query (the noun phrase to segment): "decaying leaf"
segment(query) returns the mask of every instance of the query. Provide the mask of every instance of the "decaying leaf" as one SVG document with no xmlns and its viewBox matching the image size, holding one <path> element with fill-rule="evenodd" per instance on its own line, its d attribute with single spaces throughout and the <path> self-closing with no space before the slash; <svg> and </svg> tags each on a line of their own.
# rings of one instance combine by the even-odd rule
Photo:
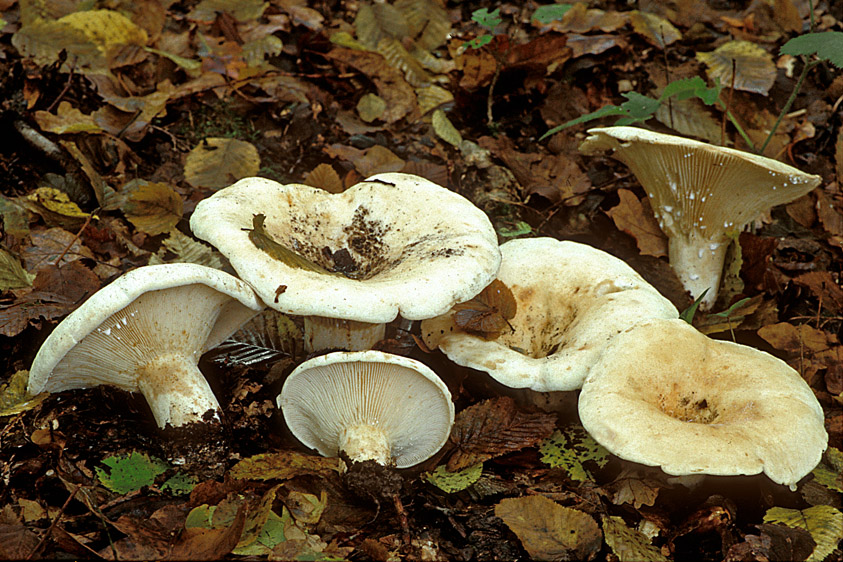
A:
<svg viewBox="0 0 843 562">
<path fill-rule="evenodd" d="M 602 524 L 605 541 L 621 562 L 669 562 L 667 558 L 656 548 L 650 542 L 644 534 L 637 530 L 628 527 L 622 518 L 617 516 L 602 516 Z"/>
<path fill-rule="evenodd" d="M 157 235 L 171 231 L 182 218 L 183 208 L 183 202 L 180 196 L 168 184 L 147 182 L 142 180 L 135 180 L 124 186 L 123 191 L 128 194 L 122 207 L 122 209 L 127 219 L 139 230 L 150 235 Z"/>
<path fill-rule="evenodd" d="M 619 204 L 606 212 L 611 217 L 618 229 L 634 237 L 641 254 L 659 257 L 667 255 L 667 237 L 663 232 L 649 207 L 649 203 L 645 205 L 631 191 L 624 189 L 618 189 Z"/>
<path fill-rule="evenodd" d="M 330 193 L 340 193 L 345 190 L 341 179 L 334 168 L 330 164 L 322 163 L 307 174 L 303 181 L 304 184 L 322 189 Z"/>
<path fill-rule="evenodd" d="M 449 471 L 445 465 L 439 465 L 431 472 L 424 474 L 423 478 L 440 489 L 448 493 L 455 493 L 466 489 L 478 481 L 482 475 L 483 465 L 482 461 L 468 467 L 453 471 Z"/>
<path fill-rule="evenodd" d="M 778 507 L 770 508 L 764 516 L 764 522 L 773 523 L 779 523 L 792 527 L 807 530 L 816 543 L 813 553 L 808 558 L 806 562 L 822 562 L 837 546 L 843 534 L 843 513 L 833 507 L 826 505 L 820 505 L 801 510 Z"/>
<path fill-rule="evenodd" d="M 600 467 L 604 466 L 608 460 L 608 451 L 591 437 L 581 426 L 569 425 L 560 430 L 556 431 L 540 445 L 539 450 L 543 462 L 554 468 L 564 468 L 573 480 L 581 481 L 594 480 L 591 474 L 583 464 L 590 461 Z"/>
<path fill-rule="evenodd" d="M 613 482 L 606 486 L 611 493 L 612 502 L 618 505 L 625 503 L 632 504 L 635 509 L 639 508 L 643 505 L 652 506 L 655 502 L 661 487 L 659 483 L 653 480 L 642 477 L 634 470 L 624 469 L 624 472 Z"/>
<path fill-rule="evenodd" d="M 669 21 L 655 14 L 634 10 L 629 13 L 630 22 L 635 32 L 641 35 L 649 42 L 657 47 L 663 49 L 668 45 L 674 43 L 682 38 L 681 32 Z"/>
<path fill-rule="evenodd" d="M 319 456 L 304 455 L 293 451 L 280 451 L 275 453 L 260 454 L 241 460 L 230 471 L 231 477 L 237 479 L 267 480 L 274 479 L 285 480 L 301 474 L 311 474 L 328 475 L 340 473 L 340 460 L 336 458 L 327 458 Z"/>
<path fill-rule="evenodd" d="M 256 176 L 260 168 L 260 159 L 257 149 L 251 143 L 237 139 L 223 138 L 207 138 L 190 151 L 186 158 L 184 171 L 186 180 L 191 186 L 215 189 L 219 189 L 230 185 L 242 178 Z"/>
<path fill-rule="evenodd" d="M 0 385 L 0 417 L 15 415 L 24 411 L 31 409 L 41 403 L 48 394 L 44 393 L 34 396 L 29 395 L 26 389 L 28 381 L 29 370 L 18 370 L 12 375 L 7 383 Z"/>
<path fill-rule="evenodd" d="M 100 126 L 96 124 L 92 115 L 86 115 L 66 101 L 62 101 L 57 108 L 55 115 L 46 111 L 39 111 L 35 112 L 35 119 L 41 129 L 46 132 L 58 134 L 91 133 L 102 132 Z"/>
<path fill-rule="evenodd" d="M 36 275 L 28 273 L 21 265 L 20 261 L 13 256 L 10 252 L 0 247 L 0 292 L 8 290 L 31 286 Z"/>
<path fill-rule="evenodd" d="M 64 228 L 70 228 L 79 227 L 90 214 L 80 209 L 76 203 L 72 202 L 66 193 L 51 187 L 39 187 L 20 200 L 32 212 L 42 216 L 47 224 L 51 226 L 60 226 Z"/>
<path fill-rule="evenodd" d="M 598 525 L 590 515 L 578 510 L 562 506 L 550 499 L 540 495 L 532 495 L 518 498 L 506 498 L 496 505 L 495 514 L 517 535 L 523 546 L 533 560 L 546 561 L 573 560 L 588 560 L 599 551 L 602 541 L 602 534 Z"/>
<path fill-rule="evenodd" d="M 193 9 L 189 14 L 190 18 L 197 21 L 214 21 L 218 13 L 224 12 L 232 16 L 235 20 L 243 22 L 259 18 L 269 4 L 262 0 L 239 0 L 235 3 L 228 0 L 202 0 Z"/>
<path fill-rule="evenodd" d="M 57 227 L 31 233 L 31 239 L 32 245 L 21 250 L 26 270 L 32 272 L 37 272 L 41 269 L 50 265 L 63 265 L 79 259 L 95 259 L 92 251 L 83 245 L 75 235 L 61 228 Z"/>
<path fill-rule="evenodd" d="M 461 135 L 441 109 L 434 110 L 432 117 L 432 124 L 435 134 L 449 144 L 458 148 L 463 139 Z"/>
<path fill-rule="evenodd" d="M 517 303 L 510 289 L 500 280 L 495 279 L 474 298 L 454 306 L 452 320 L 454 325 L 458 330 L 477 335 L 489 340 L 496 339 L 504 329 L 511 329 L 508 320 L 512 319 L 517 312 Z"/>
<path fill-rule="evenodd" d="M 729 41 L 711 52 L 705 52 L 697 53 L 697 59 L 707 66 L 707 73 L 710 79 L 717 79 L 725 86 L 731 86 L 734 65 L 734 89 L 767 95 L 774 82 L 776 74 L 776 68 L 771 55 L 761 47 L 749 41 Z"/>
<path fill-rule="evenodd" d="M 829 446 L 825 452 L 821 463 L 812 472 L 815 481 L 833 490 L 843 493 L 843 452 L 835 447 Z"/>
<path fill-rule="evenodd" d="M 222 256 L 217 250 L 184 234 L 175 228 L 170 231 L 169 236 L 162 241 L 162 247 L 157 254 L 151 255 L 148 264 L 152 265 L 166 263 L 194 263 L 218 269 L 222 269 Z M 170 258 L 166 256 L 167 252 L 172 253 L 174 257 Z"/>
<path fill-rule="evenodd" d="M 383 99 L 377 95 L 372 93 L 367 93 L 362 96 L 358 102 L 356 108 L 359 115 L 362 120 L 367 123 L 370 123 L 381 117 L 386 109 L 387 105 Z"/>
<path fill-rule="evenodd" d="M 448 471 L 456 471 L 474 464 L 528 447 L 533 446 L 551 434 L 555 426 L 556 416 L 552 414 L 540 413 L 525 413 L 518 410 L 513 400 L 507 396 L 489 399 L 465 409 L 458 414 L 451 432 L 451 440 L 456 446 L 456 450 L 448 460 L 447 467 Z"/>
</svg>

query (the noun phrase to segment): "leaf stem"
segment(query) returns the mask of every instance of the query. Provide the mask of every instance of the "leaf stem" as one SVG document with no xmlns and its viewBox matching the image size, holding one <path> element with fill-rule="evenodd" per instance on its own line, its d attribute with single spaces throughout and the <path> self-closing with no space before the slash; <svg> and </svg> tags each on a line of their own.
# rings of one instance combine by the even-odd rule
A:
<svg viewBox="0 0 843 562">
<path fill-rule="evenodd" d="M 807 75 L 810 70 L 819 63 L 819 61 L 807 62 L 807 60 L 794 88 L 789 98 L 777 118 L 777 119 L 764 142 L 757 153 L 763 155 L 766 148 L 773 137 L 784 116 L 788 113 L 796 98 Z"/>
</svg>

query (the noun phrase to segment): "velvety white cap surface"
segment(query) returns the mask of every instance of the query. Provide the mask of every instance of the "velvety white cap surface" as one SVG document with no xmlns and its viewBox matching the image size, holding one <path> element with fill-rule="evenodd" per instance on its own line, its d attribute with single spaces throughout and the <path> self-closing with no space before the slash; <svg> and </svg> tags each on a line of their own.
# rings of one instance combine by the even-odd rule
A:
<svg viewBox="0 0 843 562">
<path fill-rule="evenodd" d="M 453 361 L 461 365 L 484 371 L 506 386 L 543 391 L 576 390 L 611 340 L 622 331 L 649 318 L 677 318 L 679 313 L 672 304 L 622 260 L 584 244 L 547 238 L 512 240 L 501 245 L 502 263 L 497 278 L 510 288 L 517 303 L 517 313 L 509 322 L 515 330 L 504 329 L 498 338 L 488 341 L 478 336 L 454 330 L 450 318 L 429 320 L 422 323 L 422 335 L 427 339 L 430 331 L 440 331 L 431 338 L 438 341 L 439 348 Z"/>
<path fill-rule="evenodd" d="M 617 337 L 586 379 L 579 400 L 579 413 L 583 426 L 597 441 L 619 457 L 642 464 L 661 467 L 668 474 L 752 475 L 763 472 L 777 483 L 793 486 L 819 463 L 828 440 L 821 407 L 810 388 L 795 370 L 774 356 L 743 345 L 710 339 L 682 320 L 655 320 L 635 327 Z"/>
<path fill-rule="evenodd" d="M 447 441 L 454 419 L 454 408 L 448 388 L 435 373 L 422 363 L 412 359 L 376 351 L 336 352 L 316 357 L 301 364 L 290 374 L 277 398 L 277 403 L 291 432 L 305 445 L 315 449 L 324 456 L 338 456 L 341 437 L 345 429 L 366 424 L 380 428 L 388 439 L 390 454 L 399 469 L 420 463 L 435 454 Z"/>
<path fill-rule="evenodd" d="M 337 195 L 297 183 L 285 185 L 261 178 L 246 178 L 198 203 L 190 222 L 194 235 L 216 246 L 229 260 L 241 278 L 248 282 L 268 305 L 285 313 L 331 317 L 370 323 L 388 323 L 399 314 L 410 320 L 429 318 L 445 312 L 453 305 L 475 296 L 495 277 L 500 261 L 496 234 L 487 216 L 462 196 L 418 176 L 390 173 L 374 176 Z M 255 246 L 248 236 L 256 214 L 265 215 L 264 229 L 271 239 L 328 270 L 333 271 L 343 264 L 349 276 L 326 274 L 288 266 Z"/>
<path fill-rule="evenodd" d="M 44 391 L 53 392 L 108 384 L 133 392 L 138 391 L 136 367 L 150 361 L 152 357 L 175 353 L 199 360 L 201 354 L 219 344 L 264 307 L 251 288 L 240 280 L 222 271 L 194 264 L 176 263 L 140 267 L 121 276 L 95 293 L 56 327 L 41 347 L 34 360 L 30 372 L 28 390 L 32 395 Z"/>
</svg>

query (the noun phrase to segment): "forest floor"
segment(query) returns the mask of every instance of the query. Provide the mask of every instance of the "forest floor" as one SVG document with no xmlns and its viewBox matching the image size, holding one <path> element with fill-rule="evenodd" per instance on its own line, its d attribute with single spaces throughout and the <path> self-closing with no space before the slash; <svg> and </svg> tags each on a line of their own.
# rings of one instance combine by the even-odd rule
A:
<svg viewBox="0 0 843 562">
<path fill-rule="evenodd" d="M 794 56 L 779 51 L 789 39 L 810 32 L 843 32 L 843 2 L 794 0 L 686 0 L 563 4 L 424 0 L 336 1 L 0 0 L 0 481 L 0 558 L 399 560 L 841 560 L 843 333 L 843 78 L 835 54 Z M 588 127 L 613 125 L 618 117 L 594 119 L 541 138 L 549 129 L 613 104 L 626 111 L 640 98 L 638 126 L 749 151 L 773 134 L 763 153 L 823 179 L 817 189 L 769 212 L 734 239 L 717 305 L 692 320 L 708 336 L 749 345 L 787 361 L 811 387 L 823 409 L 830 444 L 821 464 L 792 491 L 762 475 L 708 477 L 688 488 L 658 470 L 622 460 L 599 447 L 578 423 L 575 392 L 556 393 L 550 414 L 536 407 L 537 397 L 499 384 L 484 373 L 458 366 L 421 343 L 418 323 L 392 323 L 379 349 L 420 359 L 444 379 L 455 400 L 458 431 L 439 454 L 408 470 L 363 473 L 364 487 L 350 487 L 336 460 L 320 457 L 293 438 L 274 402 L 286 376 L 303 360 L 300 319 L 270 319 L 253 330 L 263 345 L 232 344 L 204 355 L 200 365 L 223 406 L 223 427 L 159 431 L 142 396 L 103 386 L 34 397 L 24 395 L 29 366 L 41 344 L 61 319 L 122 273 L 147 264 L 190 261 L 234 271 L 222 255 L 190 235 L 189 218 L 198 202 L 242 177 L 259 175 L 283 183 L 303 183 L 337 193 L 381 171 L 415 173 L 464 196 L 487 213 L 501 241 L 546 236 L 588 244 L 624 260 L 683 312 L 693 303 L 667 262 L 667 243 L 638 180 L 625 165 L 609 157 L 578 152 Z M 681 80 L 705 87 L 657 102 L 665 87 Z M 792 106 L 776 124 L 808 60 L 812 65 Z M 395 474 L 400 485 L 388 494 L 377 490 Z M 720 81 L 717 103 L 702 98 Z"/>
</svg>

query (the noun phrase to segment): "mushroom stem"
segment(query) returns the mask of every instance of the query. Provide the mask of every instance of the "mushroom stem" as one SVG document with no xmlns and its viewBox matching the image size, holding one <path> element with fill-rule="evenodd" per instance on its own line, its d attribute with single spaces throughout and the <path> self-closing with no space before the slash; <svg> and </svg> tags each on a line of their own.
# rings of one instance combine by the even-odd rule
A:
<svg viewBox="0 0 843 562">
<path fill-rule="evenodd" d="M 373 460 L 384 466 L 391 464 L 391 456 L 389 443 L 386 435 L 383 430 L 374 425 L 365 423 L 347 428 L 340 434 L 339 450 L 344 451 L 352 461 L 359 462 L 367 460 Z"/>
<path fill-rule="evenodd" d="M 304 321 L 304 342 L 306 350 L 311 353 L 325 350 L 338 349 L 353 351 L 362 351 L 371 349 L 376 343 L 384 338 L 385 332 L 385 324 L 378 324 L 317 316 L 305 316 Z"/>
<path fill-rule="evenodd" d="M 706 238 L 697 231 L 692 231 L 688 234 L 676 233 L 672 235 L 669 241 L 669 261 L 682 284 L 691 294 L 694 299 L 699 298 L 703 291 L 708 290 L 700 304 L 700 310 L 708 310 L 712 308 L 717 298 L 727 250 L 729 245 L 729 239 L 725 237 Z"/>
<path fill-rule="evenodd" d="M 163 429 L 168 425 L 175 427 L 202 420 L 205 413 L 213 409 L 213 420 L 219 421 L 220 406 L 208 383 L 196 364 L 195 358 L 179 354 L 169 354 L 156 357 L 138 369 L 138 387 L 149 404 L 158 426 Z"/>
</svg>

